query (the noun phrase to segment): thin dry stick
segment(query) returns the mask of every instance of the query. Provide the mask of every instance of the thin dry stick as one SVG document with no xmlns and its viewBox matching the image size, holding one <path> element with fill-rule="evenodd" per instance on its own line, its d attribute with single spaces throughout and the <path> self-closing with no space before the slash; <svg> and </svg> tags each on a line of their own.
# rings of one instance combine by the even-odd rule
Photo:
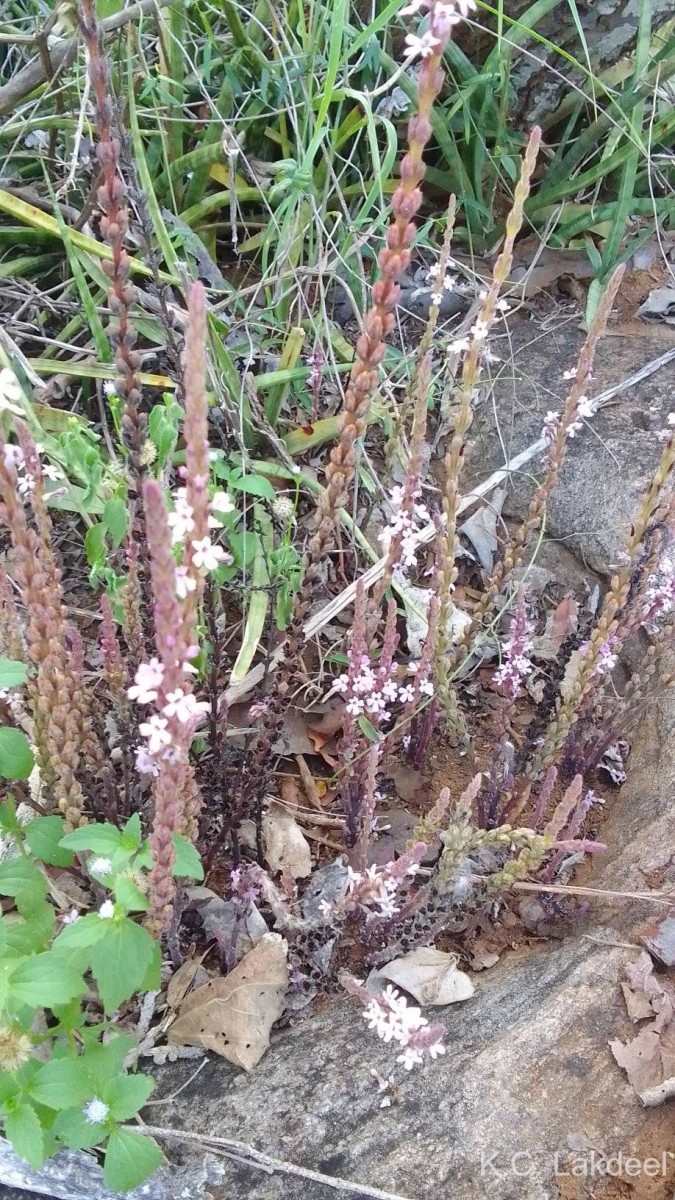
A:
<svg viewBox="0 0 675 1200">
<path fill-rule="evenodd" d="M 515 882 L 511 885 L 513 890 L 533 892 L 543 892 L 552 894 L 588 896 L 607 900 L 626 899 L 651 902 L 671 907 L 675 904 L 675 894 L 668 896 L 645 893 L 608 890 L 578 886 L 554 885 L 548 885 L 530 882 Z"/>
<path fill-rule="evenodd" d="M 411 1200 L 411 1198 L 388 1192 L 366 1185 L 331 1176 L 272 1157 L 243 1142 L 234 1139 L 214 1137 L 172 1129 L 141 1124 L 144 1134 L 161 1139 L 174 1140 L 195 1143 L 215 1153 L 219 1153 L 271 1173 L 276 1171 L 297 1176 L 336 1190 L 375 1200 Z"/>
<path fill-rule="evenodd" d="M 461 515 L 542 454 L 549 444 L 543 438 L 539 438 L 500 468 L 460 500 L 457 507 L 457 516 Z M 675 358 L 675 350 L 670 350 L 652 361 L 617 384 L 596 395 L 590 403 L 594 414 L 609 401 L 657 372 Z M 315 636 L 346 608 L 354 602 L 358 580 L 351 583 L 306 622 L 304 628 L 304 639 L 308 640 Z M 228 688 L 222 702 L 232 704 L 242 700 L 265 677 L 265 664 L 258 664 L 239 683 Z M 384 555 L 359 577 L 367 591 L 382 577 L 387 559 Z M 436 527 L 432 522 L 415 536 L 418 547 L 431 542 L 438 536 Z M 268 672 L 276 669 L 281 656 L 275 654 L 268 665 Z"/>
</svg>

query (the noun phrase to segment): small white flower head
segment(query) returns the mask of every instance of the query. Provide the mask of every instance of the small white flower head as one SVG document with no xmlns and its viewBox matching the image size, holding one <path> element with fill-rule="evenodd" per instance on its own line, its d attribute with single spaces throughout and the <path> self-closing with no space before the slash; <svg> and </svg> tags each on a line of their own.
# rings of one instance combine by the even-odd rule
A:
<svg viewBox="0 0 675 1200">
<path fill-rule="evenodd" d="M 484 341 L 488 334 L 489 328 L 487 322 L 479 318 L 472 327 L 470 332 L 475 341 Z"/>
<path fill-rule="evenodd" d="M 91 874 L 103 877 L 110 875 L 113 869 L 112 861 L 109 857 L 100 856 L 91 860 L 88 865 L 88 869 Z"/>
<path fill-rule="evenodd" d="M 146 704 L 154 702 L 157 698 L 159 688 L 163 682 L 164 668 L 158 658 L 154 657 L 147 663 L 141 663 L 136 671 L 134 685 L 128 688 L 127 693 L 128 697 L 140 704 Z"/>
<path fill-rule="evenodd" d="M 448 351 L 451 354 L 458 354 L 467 353 L 470 349 L 470 340 L 466 337 L 456 339 L 449 344 Z"/>
<path fill-rule="evenodd" d="M 413 34 L 407 34 L 405 40 L 406 48 L 406 58 L 422 57 L 423 59 L 432 56 L 441 43 L 438 38 L 434 37 L 430 31 L 426 31 L 421 37 Z"/>
<path fill-rule="evenodd" d="M 187 535 L 193 531 L 194 527 L 193 507 L 188 503 L 186 489 L 179 488 L 174 497 L 174 510 L 168 514 L 168 523 L 171 530 L 172 544 L 176 545 L 184 542 Z"/>
<path fill-rule="evenodd" d="M 112 919 L 115 914 L 115 907 L 113 902 L 107 899 L 101 906 L 98 911 L 99 917 L 103 919 Z"/>
<path fill-rule="evenodd" d="M 3 458 L 5 467 L 17 471 L 23 468 L 24 462 L 24 457 L 22 449 L 19 446 L 8 443 L 4 445 L 3 454 Z"/>
<path fill-rule="evenodd" d="M 86 1121 L 91 1124 L 102 1124 L 107 1118 L 110 1111 L 109 1107 L 105 1102 L 96 1097 L 86 1103 L 82 1111 Z"/>
<path fill-rule="evenodd" d="M 187 724 L 204 713 L 208 712 L 210 707 L 209 703 L 205 701 L 198 701 L 192 692 L 185 693 L 184 689 L 178 688 L 174 692 L 168 693 L 166 698 L 167 702 L 162 710 L 164 715 L 169 718 L 175 718 L 182 724 Z"/>
<path fill-rule="evenodd" d="M 563 371 L 563 379 L 566 381 L 570 381 L 576 378 L 577 373 L 575 368 L 567 370 Z"/>
<path fill-rule="evenodd" d="M 75 908 L 73 908 L 61 917 L 61 924 L 65 926 L 74 924 L 79 918 L 79 911 Z"/>
<path fill-rule="evenodd" d="M 42 471 L 42 476 L 50 481 L 55 482 L 62 480 L 64 477 L 63 473 L 55 465 L 48 463 L 43 466 Z"/>
<path fill-rule="evenodd" d="M 274 515 L 281 525 L 286 526 L 292 522 L 295 516 L 295 505 L 290 496 L 282 495 L 277 495 L 271 506 Z"/>
<path fill-rule="evenodd" d="M 105 395 L 109 398 L 117 395 L 117 392 L 115 382 L 112 380 L 106 380 L 103 384 L 103 391 Z"/>
</svg>

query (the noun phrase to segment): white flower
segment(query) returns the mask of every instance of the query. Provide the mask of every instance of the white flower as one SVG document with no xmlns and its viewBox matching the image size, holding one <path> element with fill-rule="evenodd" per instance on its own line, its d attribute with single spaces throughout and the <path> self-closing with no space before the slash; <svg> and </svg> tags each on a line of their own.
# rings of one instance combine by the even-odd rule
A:
<svg viewBox="0 0 675 1200">
<path fill-rule="evenodd" d="M 593 411 L 594 413 L 592 402 L 589 397 L 584 395 L 579 398 L 577 409 L 577 417 L 583 419 L 587 419 L 593 416 Z"/>
<path fill-rule="evenodd" d="M 435 691 L 433 682 L 428 679 L 419 684 L 419 689 L 421 694 L 431 697 L 433 696 Z"/>
<path fill-rule="evenodd" d="M 103 919 L 110 919 L 114 917 L 115 913 L 115 907 L 113 902 L 107 899 L 101 906 L 98 911 L 99 917 Z"/>
<path fill-rule="evenodd" d="M 9 367 L 0 368 L 0 411 L 6 411 L 23 418 L 24 411 L 20 404 L 22 397 L 22 389 L 14 372 Z"/>
<path fill-rule="evenodd" d="M 459 354 L 468 352 L 470 348 L 470 343 L 468 337 L 464 337 L 459 339 L 456 339 L 449 344 L 448 351 L 452 354 Z"/>
<path fill-rule="evenodd" d="M 398 1056 L 396 1061 L 402 1064 L 405 1070 L 411 1070 L 414 1066 L 423 1064 L 423 1057 L 421 1051 L 410 1045 L 404 1048 L 403 1054 Z"/>
<path fill-rule="evenodd" d="M 345 706 L 347 712 L 352 716 L 357 717 L 363 714 L 364 710 L 364 702 L 357 697 L 352 697 Z"/>
<path fill-rule="evenodd" d="M 168 723 L 167 719 L 156 714 L 153 714 L 148 721 L 139 725 L 139 731 L 142 737 L 146 738 L 148 743 L 147 750 L 152 755 L 160 753 L 164 748 L 171 745 L 171 735 L 167 728 Z"/>
<path fill-rule="evenodd" d="M 93 1124 L 99 1124 L 104 1122 L 107 1118 L 110 1110 L 108 1105 L 99 1098 L 94 1098 L 86 1103 L 82 1111 L 87 1122 Z"/>
<path fill-rule="evenodd" d="M 563 380 L 569 381 L 575 379 L 577 373 L 576 369 L 571 369 L 563 371 Z"/>
<path fill-rule="evenodd" d="M 203 713 L 209 711 L 209 703 L 205 701 L 198 701 L 193 693 L 186 693 L 180 688 L 175 691 L 167 694 L 167 702 L 162 711 L 167 718 L 175 717 L 182 724 L 186 724 Z"/>
<path fill-rule="evenodd" d="M 68 913 L 64 914 L 61 918 L 61 923 L 65 926 L 74 924 L 79 918 L 79 913 L 76 908 L 72 908 Z"/>
<path fill-rule="evenodd" d="M 186 599 L 189 593 L 193 592 L 196 588 L 197 582 L 189 573 L 185 566 L 180 565 L 176 567 L 176 593 L 178 598 L 182 600 Z"/>
<path fill-rule="evenodd" d="M 210 503 L 211 510 L 219 513 L 226 514 L 236 511 L 236 506 L 228 492 L 222 491 L 218 491 L 213 496 Z"/>
<path fill-rule="evenodd" d="M 407 57 L 412 58 L 420 56 L 424 58 L 430 57 L 441 43 L 429 30 L 420 37 L 413 34 L 406 35 L 405 42 L 407 49 L 406 53 Z"/>
<path fill-rule="evenodd" d="M 192 506 L 187 501 L 185 488 L 178 489 L 174 498 L 174 511 L 168 514 L 168 523 L 172 532 L 172 543 L 175 545 L 184 541 L 187 534 L 192 532 L 194 528 L 194 522 Z"/>
<path fill-rule="evenodd" d="M 88 866 L 88 870 L 93 874 L 103 876 L 111 874 L 113 867 L 112 862 L 110 858 L 101 856 L 91 860 Z"/>
<path fill-rule="evenodd" d="M 207 573 L 214 570 L 222 563 L 231 564 L 232 558 L 219 546 L 213 543 L 208 536 L 192 542 L 193 555 L 192 562 L 199 571 Z"/>
<path fill-rule="evenodd" d="M 3 452 L 3 458 L 5 467 L 9 469 L 20 470 L 24 464 L 24 457 L 23 452 L 19 446 L 7 443 L 4 447 Z"/>
<path fill-rule="evenodd" d="M 103 384 L 103 390 L 105 395 L 110 398 L 117 395 L 116 386 L 114 381 L 110 380 L 106 380 Z"/>
<path fill-rule="evenodd" d="M 148 774 L 156 777 L 159 773 L 159 765 L 149 752 L 146 746 L 137 746 L 135 753 L 135 765 L 139 773 L 144 774 Z"/>
<path fill-rule="evenodd" d="M 148 663 L 141 663 L 136 671 L 134 685 L 128 688 L 127 693 L 128 697 L 140 704 L 147 704 L 157 700 L 158 690 L 162 683 L 164 672 L 163 664 L 154 656 Z"/>
<path fill-rule="evenodd" d="M 667 421 L 668 426 L 675 426 L 675 411 L 668 414 Z"/>
<path fill-rule="evenodd" d="M 45 464 L 42 469 L 42 476 L 54 482 L 58 481 L 64 478 L 63 474 L 57 467 L 52 464 Z"/>
<path fill-rule="evenodd" d="M 414 701 L 415 695 L 414 687 L 410 684 L 400 687 L 398 698 L 401 703 L 410 703 Z"/>
<path fill-rule="evenodd" d="M 488 323 L 481 319 L 478 319 L 472 327 L 470 332 L 475 341 L 482 341 L 487 337 L 489 330 Z"/>
</svg>

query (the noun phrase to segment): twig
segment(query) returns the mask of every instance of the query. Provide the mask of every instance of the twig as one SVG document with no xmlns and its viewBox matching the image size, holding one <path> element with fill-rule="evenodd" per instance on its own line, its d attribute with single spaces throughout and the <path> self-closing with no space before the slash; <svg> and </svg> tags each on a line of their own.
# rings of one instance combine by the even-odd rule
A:
<svg viewBox="0 0 675 1200">
<path fill-rule="evenodd" d="M 0 88 L 0 117 L 11 113 L 23 99 L 46 81 L 45 64 L 42 58 L 38 55 L 12 78 L 7 84 Z M 157 7 L 165 6 L 170 0 L 140 0 L 140 2 L 129 6 L 102 21 L 101 28 L 104 35 L 155 11 Z M 75 60 L 80 40 L 76 37 L 71 39 L 62 39 L 50 46 L 49 57 L 53 72 L 52 79 L 61 71 L 67 69 Z"/>
<path fill-rule="evenodd" d="M 336 1190 L 375 1200 L 411 1200 L 411 1198 L 388 1192 L 362 1184 L 331 1176 L 272 1157 L 245 1143 L 232 1139 L 215 1137 L 166 1128 L 141 1124 L 144 1133 L 157 1138 L 195 1143 L 215 1153 L 219 1153 L 245 1163 L 246 1165 L 270 1172 L 278 1172 L 297 1176 Z"/>
<path fill-rule="evenodd" d="M 461 499 L 457 507 L 457 515 L 462 514 L 541 454 L 548 444 L 540 437 Z M 306 622 L 304 628 L 305 639 L 311 639 L 355 600 L 358 580 L 350 584 Z M 661 355 L 619 383 L 595 396 L 591 402 L 593 414 L 612 398 L 653 374 L 675 358 L 675 348 Z M 258 664 L 238 683 L 228 688 L 221 702 L 231 705 L 240 701 L 256 686 L 261 682 L 267 672 L 275 670 L 282 656 L 277 652 L 268 664 Z M 367 592 L 382 576 L 387 558 L 382 557 L 366 570 L 360 578 Z M 436 526 L 432 523 L 421 530 L 415 537 L 416 545 L 420 546 L 432 542 L 437 535 Z"/>
<path fill-rule="evenodd" d="M 578 886 L 578 887 L 563 885 L 548 885 L 531 882 L 515 882 L 512 886 L 513 890 L 532 892 L 542 892 L 565 895 L 580 895 L 608 899 L 627 899 L 652 902 L 670 907 L 675 906 L 675 893 L 671 896 L 657 895 L 651 893 L 629 892 L 600 889 Z"/>
</svg>

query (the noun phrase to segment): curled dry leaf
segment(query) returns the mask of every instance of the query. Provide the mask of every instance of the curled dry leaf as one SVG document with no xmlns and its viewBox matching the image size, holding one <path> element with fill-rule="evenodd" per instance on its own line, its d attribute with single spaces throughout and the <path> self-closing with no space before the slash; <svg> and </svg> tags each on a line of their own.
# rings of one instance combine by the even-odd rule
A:
<svg viewBox="0 0 675 1200">
<path fill-rule="evenodd" d="M 191 907 L 194 907 L 201 917 L 205 936 L 216 941 L 221 958 L 231 967 L 240 960 L 245 953 L 249 952 L 268 931 L 266 922 L 255 905 L 250 903 L 243 917 L 241 904 L 231 900 L 225 901 L 208 887 L 196 885 L 186 889 L 186 896 Z M 252 822 L 253 836 L 252 848 L 255 848 L 255 829 Z"/>
<path fill-rule="evenodd" d="M 617 1039 L 610 1041 L 610 1048 L 618 1065 L 624 1069 L 631 1084 L 643 1105 L 651 1107 L 664 1101 L 675 1093 L 675 990 L 669 979 L 654 974 L 652 958 L 643 951 L 638 960 L 626 968 L 628 983 L 621 985 L 629 1015 L 634 1022 L 648 1016 L 653 1018 L 632 1040 L 625 1044 Z"/>
<path fill-rule="evenodd" d="M 441 1006 L 468 999 L 474 994 L 475 988 L 469 976 L 457 968 L 457 956 L 431 947 L 421 947 L 379 969 L 375 975 L 390 981 L 403 989 L 415 998 L 421 1006 Z"/>
<path fill-rule="evenodd" d="M 268 1047 L 271 1028 L 283 1011 L 288 983 L 287 944 L 278 934 L 268 932 L 227 976 L 214 979 L 185 997 L 177 1018 L 168 1031 L 168 1041 L 173 1044 L 196 1046 L 213 1051 L 247 1071 L 256 1065 Z"/>
<path fill-rule="evenodd" d="M 262 820 L 263 841 L 266 861 L 272 873 L 287 872 L 295 879 L 310 876 L 312 868 L 311 854 L 309 844 L 302 830 L 291 814 L 280 805 L 272 802 Z"/>
<path fill-rule="evenodd" d="M 169 981 L 167 988 L 167 1003 L 172 1010 L 177 1011 L 200 974 L 207 975 L 201 965 L 208 950 L 202 957 L 188 959 L 179 967 Z"/>
</svg>

